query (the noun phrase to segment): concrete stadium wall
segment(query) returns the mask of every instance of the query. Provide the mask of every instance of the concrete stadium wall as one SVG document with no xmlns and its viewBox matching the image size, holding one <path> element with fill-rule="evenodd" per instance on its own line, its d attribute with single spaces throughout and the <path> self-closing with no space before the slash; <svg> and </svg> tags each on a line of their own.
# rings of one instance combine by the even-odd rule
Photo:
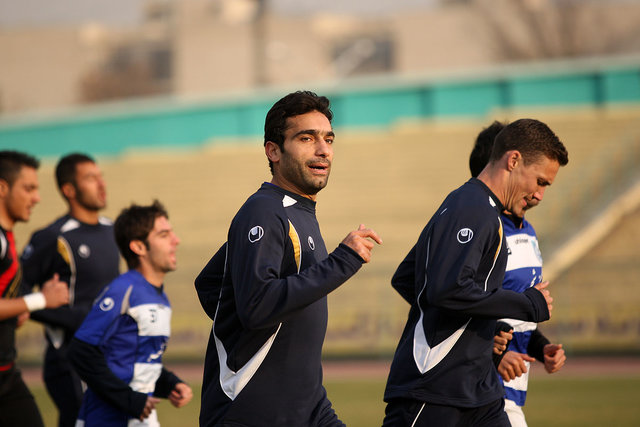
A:
<svg viewBox="0 0 640 427">
<path fill-rule="evenodd" d="M 544 63 L 482 71 L 454 76 L 411 78 L 378 77 L 349 82 L 338 86 L 315 87 L 311 89 L 331 97 L 335 128 L 385 127 L 399 120 L 453 117 L 481 117 L 498 108 L 505 109 L 538 106 L 604 106 L 625 103 L 640 104 L 640 58 L 622 61 L 583 61 Z M 56 156 L 73 151 L 90 151 L 94 154 L 116 154 L 130 148 L 167 146 L 192 147 L 220 139 L 260 137 L 265 115 L 273 102 L 289 91 L 272 89 L 223 99 L 190 102 L 164 99 L 137 101 L 86 108 L 77 112 L 60 113 L 49 117 L 25 117 L 0 119 L 0 148 L 20 149 L 39 156 Z"/>
</svg>

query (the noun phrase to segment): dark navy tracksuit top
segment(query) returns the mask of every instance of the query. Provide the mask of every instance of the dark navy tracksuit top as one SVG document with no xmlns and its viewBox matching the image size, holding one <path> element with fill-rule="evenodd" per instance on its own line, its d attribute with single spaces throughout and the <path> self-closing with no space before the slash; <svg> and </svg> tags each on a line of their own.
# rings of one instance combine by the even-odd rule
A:
<svg viewBox="0 0 640 427">
<path fill-rule="evenodd" d="M 315 202 L 265 182 L 243 205 L 233 220 L 228 233 L 228 242 L 211 260 L 196 280 L 196 286 L 203 308 L 214 320 L 206 355 L 200 418 L 200 426 L 311 426 L 342 425 L 335 415 L 322 384 L 321 351 L 327 327 L 327 294 L 342 284 L 360 268 L 363 261 L 353 250 L 342 244 L 328 255 L 315 217 Z"/>
<path fill-rule="evenodd" d="M 506 317 L 538 322 L 549 319 L 548 309 L 543 295 L 533 287 L 522 293 L 501 289 L 507 260 L 507 251 L 500 216 L 503 206 L 487 186 L 478 179 L 472 178 L 461 187 L 449 194 L 425 227 L 416 244 L 399 266 L 392 279 L 392 285 L 411 305 L 409 317 L 396 351 L 390 372 L 385 393 L 385 401 L 396 399 L 410 399 L 434 404 L 470 408 L 479 407 L 501 398 L 504 392 L 496 374 L 492 359 L 492 350 L 496 319 Z"/>
</svg>

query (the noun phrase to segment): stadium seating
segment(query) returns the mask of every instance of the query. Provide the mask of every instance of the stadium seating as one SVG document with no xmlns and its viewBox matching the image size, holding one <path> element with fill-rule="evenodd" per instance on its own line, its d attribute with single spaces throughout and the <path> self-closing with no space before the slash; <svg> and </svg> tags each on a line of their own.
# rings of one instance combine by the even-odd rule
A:
<svg viewBox="0 0 640 427">
<path fill-rule="evenodd" d="M 330 319 L 326 350 L 330 353 L 388 354 L 394 348 L 405 320 L 408 307 L 388 284 L 397 265 L 415 242 L 422 228 L 448 192 L 468 179 L 468 156 L 477 133 L 494 119 L 509 120 L 532 116 L 548 123 L 566 145 L 570 154 L 570 164 L 559 172 L 556 183 L 546 192 L 544 203 L 529 215 L 538 230 L 544 254 L 549 254 L 586 224 L 637 177 L 640 156 L 640 108 L 627 107 L 618 109 L 495 111 L 483 122 L 477 119 L 421 122 L 400 122 L 387 129 L 337 129 L 334 166 L 328 187 L 319 194 L 317 213 L 329 252 L 350 232 L 361 223 L 376 229 L 385 243 L 374 250 L 373 261 L 367 265 L 348 283 L 330 296 Z M 261 141 L 214 141 L 198 150 L 130 151 L 119 157 L 98 158 L 108 184 L 108 216 L 115 218 L 121 208 L 132 202 L 149 203 L 156 197 L 168 207 L 171 222 L 182 240 L 178 256 L 179 270 L 168 276 L 166 288 L 174 307 L 172 355 L 201 358 L 209 334 L 210 322 L 199 307 L 192 281 L 209 258 L 224 241 L 229 223 L 242 202 L 270 176 Z M 65 210 L 53 182 L 53 159 L 44 163 L 40 173 L 42 184 L 42 203 L 36 209 L 31 222 L 17 228 L 19 245 L 25 244 L 31 231 L 46 224 Z M 22 356 L 38 355 L 36 331 L 32 326 L 20 334 Z"/>
</svg>

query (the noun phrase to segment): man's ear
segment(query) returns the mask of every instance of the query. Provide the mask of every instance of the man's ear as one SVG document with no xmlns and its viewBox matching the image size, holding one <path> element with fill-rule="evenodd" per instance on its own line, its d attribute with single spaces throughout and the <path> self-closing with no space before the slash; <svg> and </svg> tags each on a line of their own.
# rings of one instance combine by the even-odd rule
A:
<svg viewBox="0 0 640 427">
<path fill-rule="evenodd" d="M 506 165 L 508 171 L 510 172 L 517 167 L 518 164 L 522 162 L 522 157 L 521 153 L 517 150 L 511 150 L 506 153 L 505 154 L 507 164 Z"/>
<path fill-rule="evenodd" d="M 0 179 L 0 198 L 4 199 L 5 198 L 6 198 L 9 193 L 10 189 L 9 183 L 5 180 L 4 179 Z"/>
<path fill-rule="evenodd" d="M 68 182 L 64 184 L 63 184 L 61 188 L 61 191 L 66 200 L 74 199 L 76 196 L 76 190 L 73 184 Z"/>
<path fill-rule="evenodd" d="M 140 240 L 131 240 L 129 244 L 129 248 L 130 248 L 132 252 L 139 256 L 142 256 L 146 254 L 146 249 L 147 251 L 146 245 Z"/>
<path fill-rule="evenodd" d="M 281 157 L 281 153 L 282 153 L 279 145 L 271 141 L 267 141 L 265 145 L 265 153 L 268 159 L 273 163 L 278 163 Z"/>
</svg>

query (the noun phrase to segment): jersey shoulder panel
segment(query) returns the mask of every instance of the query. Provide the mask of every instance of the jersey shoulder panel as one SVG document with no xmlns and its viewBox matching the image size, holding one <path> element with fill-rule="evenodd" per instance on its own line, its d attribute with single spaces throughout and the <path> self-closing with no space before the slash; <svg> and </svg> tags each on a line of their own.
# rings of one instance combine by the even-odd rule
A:
<svg viewBox="0 0 640 427">
<path fill-rule="evenodd" d="M 45 227 L 34 232 L 23 252 L 22 257 L 27 260 L 32 253 L 37 253 L 42 248 L 46 247 L 48 248 L 55 247 L 57 239 L 61 232 L 62 227 L 71 219 L 68 215 L 64 215 Z"/>
<path fill-rule="evenodd" d="M 99 219 L 99 223 L 102 225 L 109 226 L 113 226 L 114 224 L 114 222 L 109 218 L 102 216 L 100 216 Z"/>
<path fill-rule="evenodd" d="M 250 197 L 239 210 L 235 216 L 230 226 L 228 240 L 234 242 L 242 236 L 238 233 L 245 234 L 249 242 L 254 242 L 260 240 L 266 231 L 281 230 L 283 234 L 288 232 L 288 223 L 286 214 L 281 200 L 276 197 L 271 193 L 259 191 Z"/>
</svg>

